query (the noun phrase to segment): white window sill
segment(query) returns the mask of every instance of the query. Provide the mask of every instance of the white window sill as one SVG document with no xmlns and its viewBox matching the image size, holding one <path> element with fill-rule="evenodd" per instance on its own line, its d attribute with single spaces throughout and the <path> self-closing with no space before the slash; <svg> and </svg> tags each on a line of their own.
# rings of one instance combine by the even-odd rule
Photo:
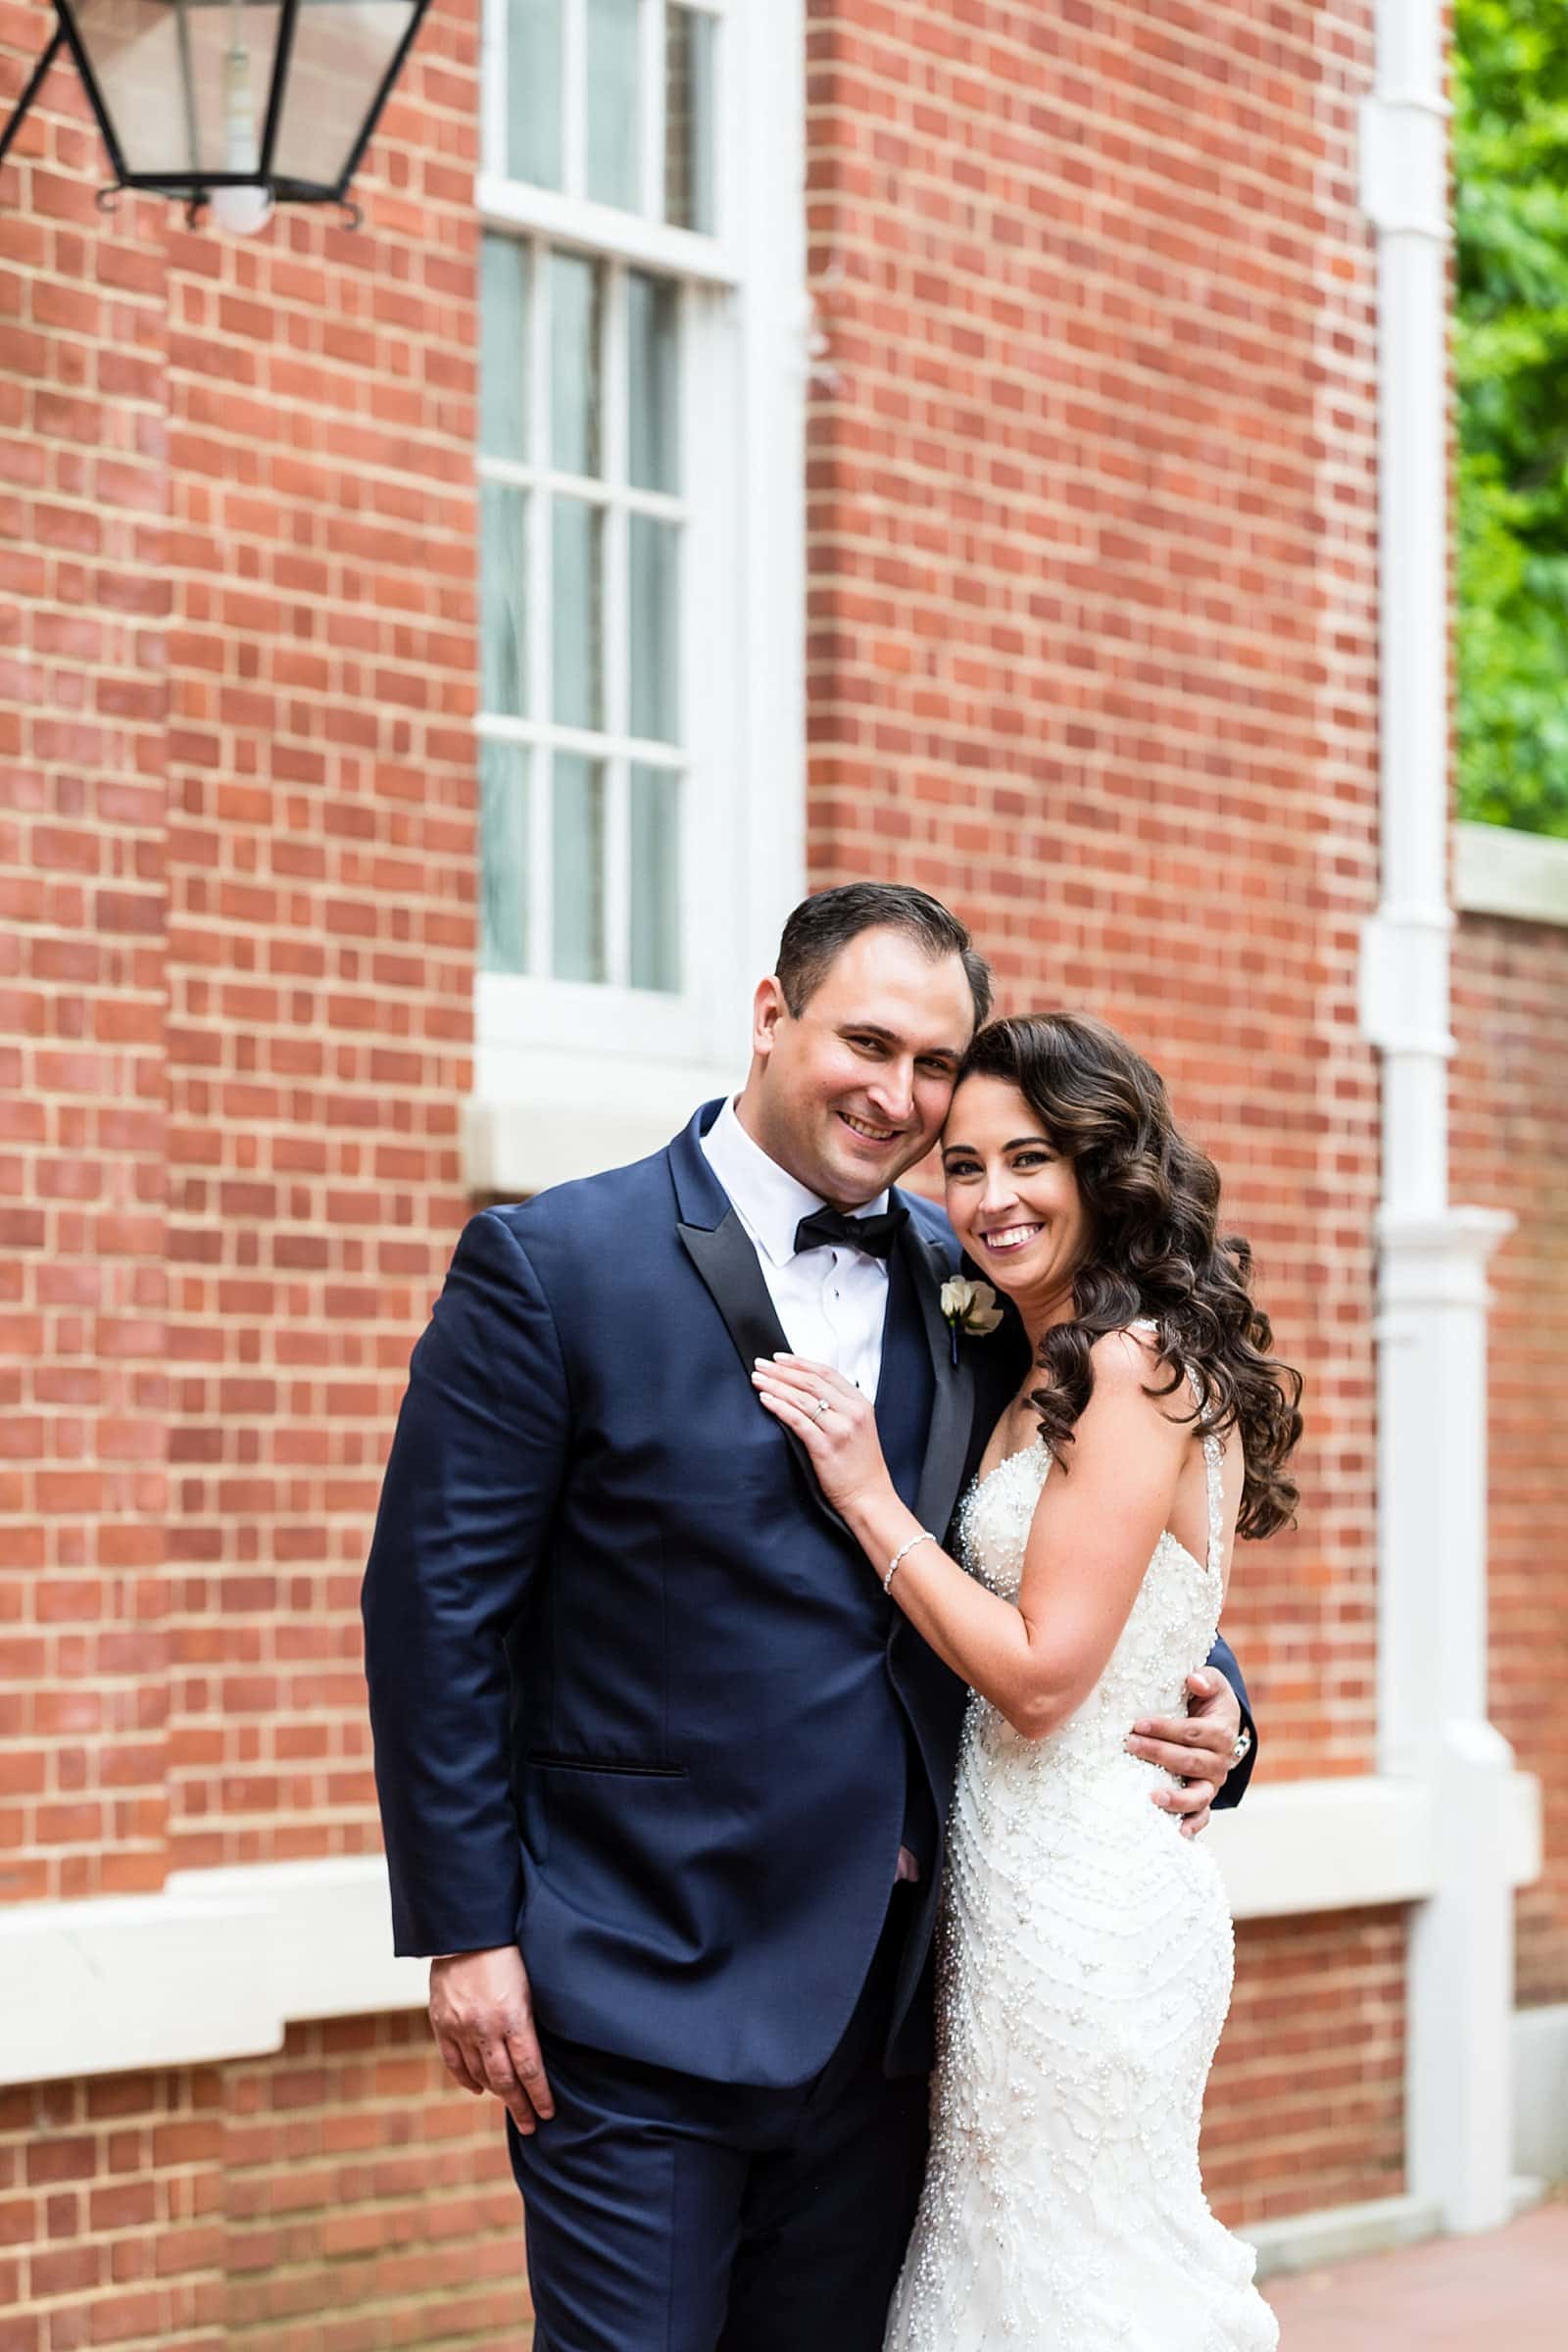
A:
<svg viewBox="0 0 1568 2352">
<path fill-rule="evenodd" d="M 1462 821 L 1455 826 L 1453 900 L 1461 911 L 1486 913 L 1529 921 L 1568 925 L 1568 841 L 1491 824 Z"/>
<path fill-rule="evenodd" d="M 687 1125 L 699 1104 L 737 1091 L 745 1076 L 742 1056 L 731 1066 L 597 1050 L 593 1054 L 518 1046 L 479 1056 L 479 1089 L 463 1106 L 464 1182 L 471 1194 L 522 1199 L 552 1186 L 637 1160 L 662 1149 Z"/>
</svg>

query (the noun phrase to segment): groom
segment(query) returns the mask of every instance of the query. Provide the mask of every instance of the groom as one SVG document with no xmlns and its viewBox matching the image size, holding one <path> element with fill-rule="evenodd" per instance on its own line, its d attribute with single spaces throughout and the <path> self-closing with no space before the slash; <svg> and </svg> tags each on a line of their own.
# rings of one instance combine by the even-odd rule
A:
<svg viewBox="0 0 1568 2352">
<path fill-rule="evenodd" d="M 875 2352 L 921 2180 L 931 2044 L 931 1942 L 964 1691 L 887 1598 L 794 1446 L 755 1399 L 752 1360 L 785 1347 L 831 1363 L 870 1393 L 893 1479 L 925 1526 L 942 1530 L 1025 1365 L 1015 1326 L 953 1347 L 939 1301 L 957 1250 L 939 1210 L 888 1188 L 933 1145 L 991 982 L 961 924 L 921 891 L 857 883 L 797 907 L 755 1004 L 752 1071 L 737 1102 L 708 1105 L 655 1157 L 470 1219 L 411 1366 L 365 1584 L 368 1673 L 398 1950 L 433 1957 L 430 2012 L 443 2059 L 459 2082 L 501 2098 L 525 2209 L 537 2352 Z M 1239 1747 L 1241 1678 L 1222 1643 L 1195 1691 L 1195 1710 L 1133 1745 L 1189 1782 L 1166 1800 L 1200 1823 Z"/>
</svg>

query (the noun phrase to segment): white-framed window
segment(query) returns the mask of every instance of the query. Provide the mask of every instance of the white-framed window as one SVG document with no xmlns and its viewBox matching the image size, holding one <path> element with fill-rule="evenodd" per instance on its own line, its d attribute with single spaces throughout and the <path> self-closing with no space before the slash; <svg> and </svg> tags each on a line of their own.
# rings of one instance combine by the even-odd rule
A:
<svg viewBox="0 0 1568 2352">
<path fill-rule="evenodd" d="M 662 1142 L 696 1100 L 743 1075 L 746 1008 L 803 870 L 804 411 L 808 327 L 804 283 L 803 43 L 800 0 L 489 0 L 485 27 L 480 220 L 480 930 L 474 1096 L 467 1107 L 468 1177 L 476 1189 L 526 1191 Z"/>
</svg>

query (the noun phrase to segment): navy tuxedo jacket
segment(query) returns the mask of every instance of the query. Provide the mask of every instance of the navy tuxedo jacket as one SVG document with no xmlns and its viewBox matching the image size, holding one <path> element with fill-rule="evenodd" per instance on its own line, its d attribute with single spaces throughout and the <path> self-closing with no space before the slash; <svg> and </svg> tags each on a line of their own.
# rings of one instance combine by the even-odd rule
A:
<svg viewBox="0 0 1568 2352">
<path fill-rule="evenodd" d="M 803 1451 L 760 1407 L 749 1381 L 753 1359 L 785 1346 L 755 1250 L 700 1147 L 718 1105 L 707 1104 L 668 1149 L 643 1161 L 469 1219 L 410 1369 L 364 1587 L 367 1665 L 397 1950 L 430 1954 L 519 1942 L 544 2028 L 612 2052 L 723 2082 L 779 2086 L 803 2082 L 823 2065 L 850 2018 L 884 1919 L 902 1838 L 926 1824 L 920 1900 L 899 1985 L 891 2062 L 902 2070 L 929 2064 L 929 2004 L 921 1981 L 939 1895 L 941 1825 L 953 1785 L 965 1690 L 906 1623 L 819 1490 Z M 909 1216 L 893 1253 L 877 1418 L 893 1481 L 924 1525 L 941 1533 L 1022 1369 L 1016 1331 L 952 1347 L 938 1296 L 959 1255 L 940 1210 L 903 1194 Z M 1213 1660 L 1242 1687 L 1223 1644 Z"/>
</svg>

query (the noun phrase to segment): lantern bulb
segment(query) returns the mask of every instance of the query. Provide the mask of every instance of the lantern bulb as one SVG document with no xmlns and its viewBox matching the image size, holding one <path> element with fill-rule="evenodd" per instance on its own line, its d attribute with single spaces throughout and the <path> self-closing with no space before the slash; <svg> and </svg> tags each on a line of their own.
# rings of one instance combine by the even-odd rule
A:
<svg viewBox="0 0 1568 2352">
<path fill-rule="evenodd" d="M 235 7 L 235 38 L 223 57 L 224 169 L 234 172 L 256 172 L 259 160 L 251 57 L 240 36 L 239 8 Z M 215 221 L 230 232 L 245 235 L 260 232 L 271 215 L 272 192 L 262 184 L 213 188 L 210 205 Z"/>
<path fill-rule="evenodd" d="M 211 215 L 219 226 L 234 234 L 248 235 L 257 233 L 267 225 L 272 211 L 271 191 L 262 185 L 217 187 L 210 191 Z"/>
</svg>

